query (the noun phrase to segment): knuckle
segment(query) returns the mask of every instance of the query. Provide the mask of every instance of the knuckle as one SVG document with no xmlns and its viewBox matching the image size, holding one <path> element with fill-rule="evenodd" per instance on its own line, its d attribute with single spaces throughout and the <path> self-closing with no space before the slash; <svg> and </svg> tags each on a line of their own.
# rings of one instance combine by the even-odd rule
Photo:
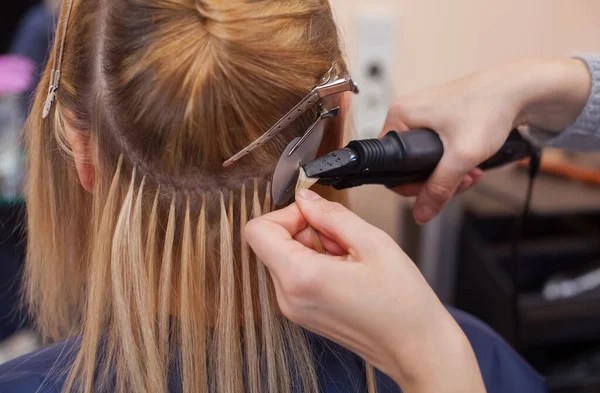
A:
<svg viewBox="0 0 600 393">
<path fill-rule="evenodd" d="M 454 189 L 450 186 L 445 184 L 433 183 L 428 185 L 426 189 L 427 194 L 435 201 L 440 205 L 452 197 L 454 193 Z"/>
</svg>

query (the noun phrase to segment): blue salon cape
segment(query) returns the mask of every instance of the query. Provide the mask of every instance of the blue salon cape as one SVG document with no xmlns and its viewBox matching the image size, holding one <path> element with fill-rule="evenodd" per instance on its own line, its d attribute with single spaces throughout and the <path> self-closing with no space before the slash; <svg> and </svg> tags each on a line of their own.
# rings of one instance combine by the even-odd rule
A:
<svg viewBox="0 0 600 393">
<path fill-rule="evenodd" d="M 495 332 L 478 320 L 464 313 L 451 309 L 450 311 L 466 334 L 474 348 L 488 393 L 541 393 L 547 391 L 544 380 L 509 347 Z M 77 348 L 77 340 L 72 339 L 46 348 L 7 363 L 0 366 L 0 393 L 61 393 L 61 388 L 65 382 L 67 365 L 73 360 L 74 353 Z M 365 377 L 363 363 L 359 358 L 343 348 L 321 338 L 314 336 L 311 340 L 317 360 L 317 369 L 321 391 L 325 393 L 365 393 Z M 378 373 L 378 392 L 383 393 L 400 393 L 399 389 L 394 382 L 382 373 Z M 170 381 L 171 391 L 178 391 L 176 381 Z"/>
</svg>

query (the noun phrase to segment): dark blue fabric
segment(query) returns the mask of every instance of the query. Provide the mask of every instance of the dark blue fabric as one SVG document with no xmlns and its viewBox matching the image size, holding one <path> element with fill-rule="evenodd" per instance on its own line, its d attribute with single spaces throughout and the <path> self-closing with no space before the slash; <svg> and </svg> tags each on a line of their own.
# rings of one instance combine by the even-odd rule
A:
<svg viewBox="0 0 600 393">
<path fill-rule="evenodd" d="M 78 344 L 76 340 L 68 340 L 60 344 L 56 344 L 4 364 L 0 366 L 0 393 L 60 393 L 63 385 L 67 377 L 65 369 L 73 362 L 76 349 Z"/>
<path fill-rule="evenodd" d="M 448 309 L 466 334 L 475 352 L 488 393 L 500 393 L 517 392 L 540 393 L 547 391 L 545 380 L 510 347 L 496 332 L 479 320 L 470 315 L 455 309 Z"/>
<path fill-rule="evenodd" d="M 450 309 L 450 311 L 466 334 L 475 350 L 488 393 L 541 393 L 546 392 L 544 380 L 511 349 L 495 332 L 478 320 L 462 312 Z M 49 393 L 60 393 L 66 377 L 65 371 L 73 360 L 78 344 L 76 340 L 68 340 L 12 361 L 0 366 L 0 393 L 26 393 L 30 392 Z M 325 393 L 365 393 L 365 377 L 363 363 L 359 358 L 343 348 L 322 338 L 314 336 L 311 340 L 317 362 L 317 369 L 321 391 Z M 379 393 L 399 393 L 400 391 L 393 381 L 381 373 L 377 374 L 378 389 Z"/>
</svg>

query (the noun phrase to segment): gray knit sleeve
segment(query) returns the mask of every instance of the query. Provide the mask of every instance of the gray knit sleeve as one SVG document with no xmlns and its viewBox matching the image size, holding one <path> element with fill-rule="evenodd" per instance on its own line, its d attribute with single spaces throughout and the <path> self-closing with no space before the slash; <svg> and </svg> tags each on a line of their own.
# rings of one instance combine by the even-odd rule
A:
<svg viewBox="0 0 600 393">
<path fill-rule="evenodd" d="M 553 133 L 535 132 L 533 136 L 545 146 L 570 149 L 574 149 L 584 151 L 600 151 L 600 54 L 594 55 L 582 55 L 576 57 L 584 61 L 589 68 L 592 79 L 591 93 L 588 101 L 582 112 L 575 122 L 560 134 Z"/>
</svg>

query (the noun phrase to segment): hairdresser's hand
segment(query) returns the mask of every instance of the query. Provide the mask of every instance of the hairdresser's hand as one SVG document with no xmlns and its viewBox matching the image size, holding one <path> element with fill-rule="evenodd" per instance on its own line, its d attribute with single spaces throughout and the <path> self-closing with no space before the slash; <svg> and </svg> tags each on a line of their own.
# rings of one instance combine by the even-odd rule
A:
<svg viewBox="0 0 600 393">
<path fill-rule="evenodd" d="M 445 153 L 436 171 L 424 186 L 401 187 L 395 190 L 403 195 L 418 195 L 414 208 L 415 219 L 423 224 L 433 218 L 456 192 L 466 190 L 480 179 L 481 173 L 476 167 L 497 152 L 505 142 L 511 129 L 525 124 L 552 131 L 561 131 L 576 120 L 588 99 L 590 91 L 590 76 L 587 67 L 581 60 L 527 60 L 480 72 L 441 86 L 402 98 L 391 107 L 384 129 L 384 133 L 390 130 L 402 130 L 427 127 L 439 133 L 445 148 Z"/>
<path fill-rule="evenodd" d="M 271 272 L 281 310 L 291 320 L 318 334 L 329 338 L 357 353 L 394 379 L 407 392 L 485 392 L 476 359 L 469 343 L 462 331 L 437 298 L 416 267 L 389 236 L 364 221 L 340 205 L 321 198 L 313 192 L 304 190 L 297 195 L 297 203 L 254 220 L 248 224 L 245 234 L 249 244 Z M 318 254 L 315 250 L 314 238 L 308 229 L 309 225 L 317 230 L 325 247 L 331 255 Z"/>
</svg>

